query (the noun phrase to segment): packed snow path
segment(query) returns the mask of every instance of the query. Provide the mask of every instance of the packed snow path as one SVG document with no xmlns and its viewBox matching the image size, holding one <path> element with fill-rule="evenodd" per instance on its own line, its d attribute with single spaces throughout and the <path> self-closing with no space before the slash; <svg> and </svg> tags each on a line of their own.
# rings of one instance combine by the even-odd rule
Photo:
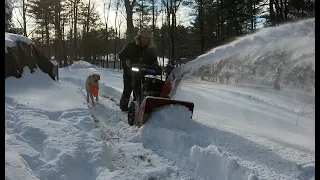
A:
<svg viewBox="0 0 320 180">
<path fill-rule="evenodd" d="M 27 74 L 19 80 L 13 78 L 6 81 L 6 179 L 16 180 L 23 179 L 77 179 L 81 180 L 98 179 L 137 179 L 190 179 L 190 175 L 186 175 L 171 162 L 151 151 L 142 147 L 141 143 L 129 142 L 130 137 L 134 135 L 135 128 L 129 126 L 123 121 L 125 115 L 116 109 L 113 101 L 103 96 L 95 108 L 88 106 L 85 99 L 82 86 L 77 86 L 77 81 L 72 82 L 63 80 L 55 83 L 39 71 L 33 74 Z M 99 119 L 99 123 L 94 122 Z M 23 87 L 24 91 L 19 90 Z"/>
</svg>

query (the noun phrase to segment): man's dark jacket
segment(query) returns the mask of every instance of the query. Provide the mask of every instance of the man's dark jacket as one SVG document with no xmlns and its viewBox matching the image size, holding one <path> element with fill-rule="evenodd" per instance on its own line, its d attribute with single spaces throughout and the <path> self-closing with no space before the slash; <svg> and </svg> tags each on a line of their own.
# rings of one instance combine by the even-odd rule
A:
<svg viewBox="0 0 320 180">
<path fill-rule="evenodd" d="M 156 55 L 155 54 L 154 50 L 147 47 L 148 46 L 143 47 L 139 45 L 136 44 L 135 41 L 132 41 L 125 45 L 125 47 L 120 51 L 118 55 L 123 67 L 124 74 L 129 75 L 130 73 L 128 68 L 126 64 L 126 60 L 129 59 L 131 62 L 131 64 L 135 64 L 140 63 L 148 65 L 153 65 L 158 64 Z"/>
</svg>

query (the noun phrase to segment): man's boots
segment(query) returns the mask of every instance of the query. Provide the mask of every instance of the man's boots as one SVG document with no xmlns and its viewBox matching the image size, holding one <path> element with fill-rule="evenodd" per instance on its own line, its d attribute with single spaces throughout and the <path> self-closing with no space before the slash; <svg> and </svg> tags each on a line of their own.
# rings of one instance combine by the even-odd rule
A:
<svg viewBox="0 0 320 180">
<path fill-rule="evenodd" d="M 128 101 L 122 94 L 120 101 L 120 104 L 119 105 L 121 110 L 124 111 L 128 111 L 128 103 L 129 99 Z"/>
</svg>

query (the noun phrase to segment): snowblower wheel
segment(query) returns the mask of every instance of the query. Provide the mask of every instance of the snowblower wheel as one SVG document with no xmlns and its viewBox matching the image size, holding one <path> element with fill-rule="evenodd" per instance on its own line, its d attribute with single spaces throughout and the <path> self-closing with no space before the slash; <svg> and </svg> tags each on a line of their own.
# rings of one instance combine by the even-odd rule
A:
<svg viewBox="0 0 320 180">
<path fill-rule="evenodd" d="M 134 121 L 139 111 L 139 103 L 136 101 L 132 101 L 130 104 L 128 111 L 128 124 L 132 126 L 134 125 Z"/>
</svg>

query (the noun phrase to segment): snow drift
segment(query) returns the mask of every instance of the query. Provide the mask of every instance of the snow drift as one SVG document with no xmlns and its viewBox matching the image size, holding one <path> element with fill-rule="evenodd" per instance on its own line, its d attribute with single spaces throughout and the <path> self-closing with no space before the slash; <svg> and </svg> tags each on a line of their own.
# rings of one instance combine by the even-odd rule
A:
<svg viewBox="0 0 320 180">
<path fill-rule="evenodd" d="M 141 136 L 144 147 L 149 148 L 174 161 L 188 172 L 198 175 L 197 179 L 224 179 L 233 180 L 272 179 L 291 179 L 310 178 L 310 172 L 305 171 L 300 169 L 283 154 L 289 153 L 295 156 L 302 155 L 301 152 L 297 152 L 288 149 L 284 152 L 278 151 L 270 151 L 270 149 L 276 145 L 266 144 L 260 144 L 245 137 L 229 132 L 223 131 L 209 127 L 190 119 L 190 113 L 187 108 L 180 106 L 175 106 L 171 105 L 153 114 L 149 122 L 143 128 Z"/>
<path fill-rule="evenodd" d="M 48 81 L 49 77 L 39 70 L 32 74 L 25 70 L 23 78 L 18 79 L 11 77 L 7 78 L 6 83 L 6 94 L 5 107 L 6 117 L 5 124 L 6 128 L 5 132 L 6 172 L 6 179 L 10 180 L 25 179 L 81 179 L 85 180 L 90 179 L 95 179 L 101 173 L 108 172 L 113 168 L 111 151 L 107 142 L 102 141 L 99 132 L 100 130 L 96 128 L 90 111 L 83 104 L 83 98 L 77 94 L 78 87 L 70 85 L 60 82 Z"/>
</svg>

